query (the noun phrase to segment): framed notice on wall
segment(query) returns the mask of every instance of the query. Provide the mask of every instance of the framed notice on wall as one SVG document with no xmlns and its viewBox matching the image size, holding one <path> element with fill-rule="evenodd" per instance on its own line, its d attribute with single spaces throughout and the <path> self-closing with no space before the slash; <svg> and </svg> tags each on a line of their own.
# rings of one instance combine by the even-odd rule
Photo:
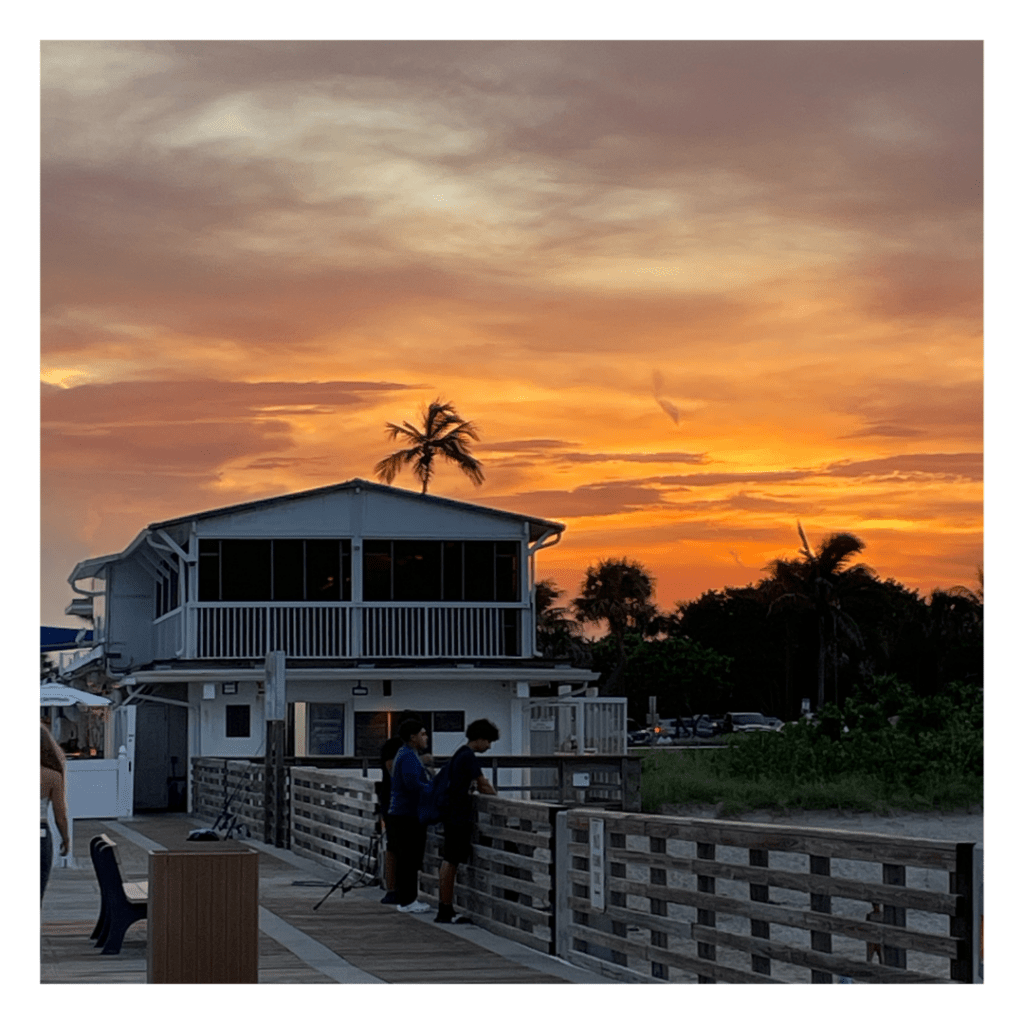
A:
<svg viewBox="0 0 1024 1024">
<path fill-rule="evenodd" d="M 344 755 L 344 705 L 316 704 L 307 704 L 307 751 L 309 756 Z"/>
</svg>

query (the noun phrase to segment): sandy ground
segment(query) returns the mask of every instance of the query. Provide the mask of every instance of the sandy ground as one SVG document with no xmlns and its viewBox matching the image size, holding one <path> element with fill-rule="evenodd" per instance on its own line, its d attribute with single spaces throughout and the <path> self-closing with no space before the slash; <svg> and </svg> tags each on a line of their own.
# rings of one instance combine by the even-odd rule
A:
<svg viewBox="0 0 1024 1024">
<path fill-rule="evenodd" d="M 969 811 L 943 812 L 926 812 L 896 811 L 889 815 L 840 811 L 802 811 L 780 812 L 761 810 L 734 815 L 729 820 L 769 823 L 869 832 L 950 841 L 983 843 L 983 815 L 981 807 Z M 667 805 L 662 806 L 660 813 L 676 816 L 725 819 L 719 809 L 720 805 Z"/>
</svg>

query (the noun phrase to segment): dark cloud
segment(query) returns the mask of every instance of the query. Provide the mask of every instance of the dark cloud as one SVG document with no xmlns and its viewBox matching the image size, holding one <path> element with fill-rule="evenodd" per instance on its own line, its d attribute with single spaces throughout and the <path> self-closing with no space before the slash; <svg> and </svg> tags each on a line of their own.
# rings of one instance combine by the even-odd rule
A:
<svg viewBox="0 0 1024 1024">
<path fill-rule="evenodd" d="M 507 510 L 557 519 L 582 517 L 605 516 L 665 504 L 662 494 L 655 489 L 616 483 L 605 483 L 581 486 L 570 491 L 548 490 L 530 491 L 489 498 L 488 503 Z"/>
<path fill-rule="evenodd" d="M 480 452 L 492 451 L 494 452 L 535 453 L 551 451 L 559 451 L 563 449 L 579 447 L 581 443 L 550 439 L 525 439 L 502 442 L 480 443 L 475 445 L 475 451 Z"/>
<path fill-rule="evenodd" d="M 651 463 L 689 463 L 700 464 L 707 461 L 705 453 L 665 452 L 641 453 L 568 453 L 558 452 L 552 457 L 559 462 L 584 463 L 609 462 Z"/>
<path fill-rule="evenodd" d="M 979 481 L 983 479 L 983 454 L 979 453 L 930 454 L 908 454 L 870 460 L 831 463 L 824 471 L 828 476 L 854 477 L 875 476 L 905 478 L 931 476 L 949 479 L 965 479 Z"/>
<path fill-rule="evenodd" d="M 193 380 L 186 379 L 165 381 L 128 381 L 98 384 L 84 384 L 67 388 L 45 386 L 41 403 L 43 425 L 70 424 L 77 426 L 104 424 L 133 428 L 144 423 L 172 424 L 223 423 L 234 420 L 247 422 L 277 411 L 330 414 L 341 408 L 366 405 L 372 397 L 408 390 L 408 385 L 385 382 L 244 382 L 205 379 Z"/>
</svg>

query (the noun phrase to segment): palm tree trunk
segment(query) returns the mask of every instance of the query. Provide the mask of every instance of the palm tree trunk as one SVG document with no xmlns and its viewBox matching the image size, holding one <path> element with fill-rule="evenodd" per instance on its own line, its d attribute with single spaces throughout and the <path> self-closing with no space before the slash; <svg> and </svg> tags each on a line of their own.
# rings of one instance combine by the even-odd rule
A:
<svg viewBox="0 0 1024 1024">
<path fill-rule="evenodd" d="M 818 669 L 818 681 L 817 708 L 819 708 L 825 703 L 825 671 L 827 648 L 824 632 L 824 624 L 819 616 L 818 625 L 819 646 Z"/>
</svg>

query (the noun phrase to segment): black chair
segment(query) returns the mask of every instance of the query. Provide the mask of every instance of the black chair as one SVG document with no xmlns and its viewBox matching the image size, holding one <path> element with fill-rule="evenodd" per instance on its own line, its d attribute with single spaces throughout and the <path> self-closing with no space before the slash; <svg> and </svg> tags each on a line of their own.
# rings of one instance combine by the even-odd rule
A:
<svg viewBox="0 0 1024 1024">
<path fill-rule="evenodd" d="M 132 924 L 148 916 L 148 884 L 123 881 L 117 860 L 115 844 L 103 835 L 90 842 L 90 851 L 101 892 L 101 905 L 100 916 L 91 938 L 95 938 L 95 946 L 102 946 L 102 954 L 116 954 L 120 952 L 125 933 Z"/>
</svg>

